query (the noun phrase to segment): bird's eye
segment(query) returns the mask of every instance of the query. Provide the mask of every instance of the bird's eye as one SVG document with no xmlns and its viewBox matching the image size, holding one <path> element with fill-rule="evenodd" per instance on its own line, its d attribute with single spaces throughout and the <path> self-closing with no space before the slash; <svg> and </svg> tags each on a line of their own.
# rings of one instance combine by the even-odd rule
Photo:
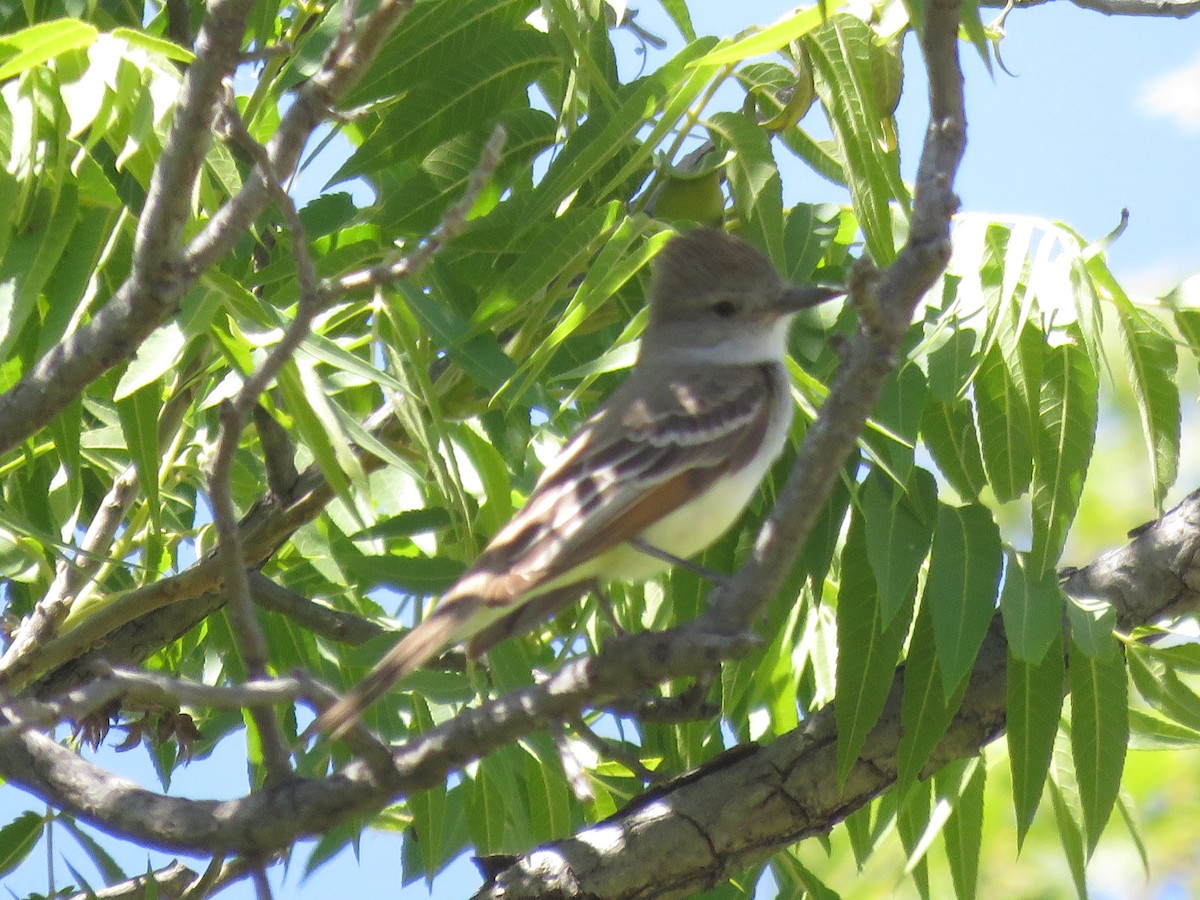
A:
<svg viewBox="0 0 1200 900">
<path fill-rule="evenodd" d="M 737 309 L 736 304 L 728 300 L 722 300 L 713 304 L 711 308 L 714 313 L 721 318 L 726 319 L 730 318 L 736 313 Z"/>
</svg>

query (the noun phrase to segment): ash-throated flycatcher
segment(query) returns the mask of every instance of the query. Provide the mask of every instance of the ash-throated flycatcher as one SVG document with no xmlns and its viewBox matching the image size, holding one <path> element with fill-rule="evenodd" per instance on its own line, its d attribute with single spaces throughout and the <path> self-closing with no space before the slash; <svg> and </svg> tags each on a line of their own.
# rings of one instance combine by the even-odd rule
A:
<svg viewBox="0 0 1200 900">
<path fill-rule="evenodd" d="M 784 445 L 793 411 L 785 359 L 789 325 L 794 313 L 845 293 L 842 289 L 791 286 L 783 282 L 768 260 L 745 240 L 707 228 L 670 241 L 659 256 L 649 298 L 649 316 L 638 359 L 625 381 L 578 431 L 538 481 L 527 503 L 498 534 L 427 618 L 406 635 L 351 692 L 319 716 L 308 731 L 341 734 L 368 705 L 451 643 L 469 641 L 472 654 L 542 619 L 579 596 L 596 580 L 645 580 L 670 565 L 663 558 L 689 558 L 719 537 L 737 518 Z M 654 556 L 631 542 L 659 550 Z"/>
</svg>

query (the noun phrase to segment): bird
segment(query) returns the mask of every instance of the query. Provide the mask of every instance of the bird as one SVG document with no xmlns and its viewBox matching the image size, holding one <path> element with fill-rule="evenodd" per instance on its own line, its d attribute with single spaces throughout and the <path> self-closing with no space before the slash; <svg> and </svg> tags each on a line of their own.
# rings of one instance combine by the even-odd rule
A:
<svg viewBox="0 0 1200 900">
<path fill-rule="evenodd" d="M 746 240 L 715 228 L 702 228 L 671 238 L 656 258 L 648 300 L 648 318 L 636 360 L 626 378 L 566 443 L 538 479 L 528 499 L 426 617 L 389 650 L 363 680 L 319 715 L 304 734 L 344 735 L 366 708 L 404 677 L 452 645 L 466 642 L 472 656 L 544 620 L 603 580 L 643 581 L 710 545 L 736 521 L 785 444 L 794 410 L 786 361 L 789 324 L 797 312 L 845 294 L 844 287 L 787 284 L 765 256 Z"/>
</svg>

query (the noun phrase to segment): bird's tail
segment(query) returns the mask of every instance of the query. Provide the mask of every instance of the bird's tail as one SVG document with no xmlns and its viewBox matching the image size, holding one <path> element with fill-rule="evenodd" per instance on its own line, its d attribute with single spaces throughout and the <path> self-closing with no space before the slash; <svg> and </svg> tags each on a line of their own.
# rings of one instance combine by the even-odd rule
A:
<svg viewBox="0 0 1200 900">
<path fill-rule="evenodd" d="M 452 642 L 464 638 L 464 629 L 484 604 L 478 597 L 459 596 L 450 601 L 445 600 L 434 609 L 430 616 L 411 631 L 382 658 L 363 680 L 348 693 L 319 715 L 303 734 L 302 739 L 306 740 L 323 731 L 336 739 L 344 734 L 369 706 L 386 693 L 403 677 L 426 663 Z"/>
</svg>

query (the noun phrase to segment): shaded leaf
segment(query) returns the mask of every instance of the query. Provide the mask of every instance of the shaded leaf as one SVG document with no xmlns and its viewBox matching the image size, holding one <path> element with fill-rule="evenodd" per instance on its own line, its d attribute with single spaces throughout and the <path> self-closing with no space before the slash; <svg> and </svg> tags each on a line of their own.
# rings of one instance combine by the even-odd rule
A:
<svg viewBox="0 0 1200 900">
<path fill-rule="evenodd" d="M 1127 690 L 1124 658 L 1116 653 L 1099 658 L 1085 654 L 1072 642 L 1070 655 L 1071 717 L 1071 746 L 1089 854 L 1094 850 L 1110 814 L 1118 793 L 1129 736 Z"/>
<path fill-rule="evenodd" d="M 896 615 L 886 628 L 882 627 L 877 586 L 867 556 L 865 530 L 861 516 L 853 517 L 841 559 L 837 614 L 838 653 L 837 658 L 835 714 L 838 728 L 837 750 L 839 783 L 844 783 L 881 712 L 890 690 L 896 664 L 909 626 L 911 611 Z"/>
<path fill-rule="evenodd" d="M 1038 806 L 1050 765 L 1063 702 L 1065 663 L 1060 630 L 1039 662 L 1030 663 L 1009 652 L 1007 672 L 1007 735 L 1018 848 L 1022 845 Z"/>
<path fill-rule="evenodd" d="M 1056 572 L 1051 572 L 1038 578 L 1031 576 L 1026 567 L 1026 555 L 1005 548 L 1006 560 L 1004 582 L 1000 597 L 1000 605 L 1010 650 L 1014 657 L 1026 663 L 1035 664 L 1041 660 L 1050 646 L 1061 640 L 1064 611 L 1063 595 Z"/>
<path fill-rule="evenodd" d="M 962 701 L 968 683 L 964 679 L 949 699 L 943 689 L 944 680 L 936 653 L 932 611 L 924 604 L 918 613 L 910 642 L 904 670 L 904 693 L 901 706 L 902 731 L 897 751 L 896 791 L 902 799 L 919 776 L 931 753 L 949 726 Z"/>
<path fill-rule="evenodd" d="M 899 490 L 889 478 L 876 468 L 870 473 L 860 492 L 868 556 L 877 584 L 882 624 L 886 627 L 907 599 L 911 598 L 918 571 L 929 550 L 937 514 L 937 490 L 933 475 L 922 469 L 914 468 L 904 490 Z"/>
<path fill-rule="evenodd" d="M 961 498 L 974 501 L 988 484 L 971 404 L 966 398 L 949 403 L 931 400 L 925 405 L 920 428 L 927 447 L 938 468 Z"/>
<path fill-rule="evenodd" d="M 989 510 L 980 506 L 953 507 L 940 504 L 923 600 L 932 610 L 938 662 L 942 672 L 945 697 L 951 697 L 972 669 L 976 654 L 995 612 L 996 589 L 999 581 L 1001 556 L 999 532 Z"/>
<path fill-rule="evenodd" d="M 29 856 L 40 838 L 45 826 L 44 816 L 32 811 L 27 811 L 19 815 L 12 821 L 0 828 L 0 875 L 6 874 L 12 871 Z"/>
</svg>

